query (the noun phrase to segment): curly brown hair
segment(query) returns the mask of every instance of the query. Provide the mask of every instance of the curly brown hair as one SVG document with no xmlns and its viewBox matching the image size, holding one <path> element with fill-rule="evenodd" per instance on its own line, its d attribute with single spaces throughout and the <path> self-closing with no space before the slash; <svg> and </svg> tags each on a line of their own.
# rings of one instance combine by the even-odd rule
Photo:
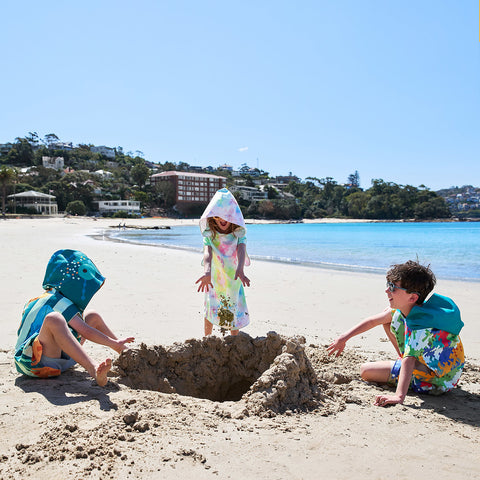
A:
<svg viewBox="0 0 480 480">
<path fill-rule="evenodd" d="M 422 305 L 428 295 L 433 289 L 436 283 L 436 278 L 431 270 L 429 265 L 425 266 L 416 261 L 410 260 L 402 264 L 394 264 L 387 273 L 386 278 L 388 282 L 397 283 L 409 293 L 418 293 L 418 298 L 415 304 Z"/>
<path fill-rule="evenodd" d="M 233 223 L 230 223 L 230 224 L 226 231 L 220 231 L 214 219 L 214 217 L 210 217 L 208 218 L 207 219 L 209 228 L 212 233 L 212 238 L 216 237 L 217 233 L 228 234 L 233 233 L 239 226 Z"/>
</svg>

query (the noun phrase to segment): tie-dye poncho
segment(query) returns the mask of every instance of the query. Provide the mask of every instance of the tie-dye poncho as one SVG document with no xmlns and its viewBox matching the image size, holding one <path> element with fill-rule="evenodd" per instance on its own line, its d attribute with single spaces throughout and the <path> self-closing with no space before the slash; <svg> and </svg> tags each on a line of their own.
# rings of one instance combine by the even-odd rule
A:
<svg viewBox="0 0 480 480">
<path fill-rule="evenodd" d="M 42 347 L 37 338 L 46 316 L 50 313 L 55 312 L 62 314 L 68 324 L 76 315 L 82 316 L 84 310 L 94 295 L 100 288 L 105 280 L 91 260 L 81 252 L 73 250 L 59 250 L 53 254 L 47 266 L 43 287 L 47 291 L 42 295 L 28 301 L 25 305 L 20 326 L 17 333 L 18 337 L 16 345 L 14 358 L 17 371 L 27 375 L 42 378 L 59 375 L 61 371 L 48 367 L 37 367 L 42 355 Z M 80 337 L 74 329 L 70 328 L 74 336 L 80 341 Z"/>
<path fill-rule="evenodd" d="M 391 332 L 395 335 L 402 357 L 412 356 L 429 369 L 430 374 L 416 369 L 413 373 L 411 387 L 415 392 L 422 393 L 440 394 L 449 391 L 457 385 L 464 366 L 464 352 L 462 343 L 458 335 L 463 325 L 458 308 L 451 299 L 434 293 L 431 298 L 421 306 L 416 306 L 405 319 L 400 310 L 392 310 Z"/>
<path fill-rule="evenodd" d="M 212 323 L 226 329 L 240 329 L 249 324 L 249 316 L 246 303 L 244 288 L 240 279 L 234 279 L 238 264 L 237 253 L 237 248 L 240 243 L 246 244 L 246 232 L 244 218 L 234 197 L 227 189 L 221 189 L 215 194 L 202 216 L 200 222 L 200 228 L 204 239 L 203 244 L 212 248 L 212 258 L 211 279 L 213 286 L 205 295 L 205 318 Z M 218 217 L 239 226 L 234 232 L 229 234 L 214 233 L 209 230 L 207 218 Z M 244 262 L 246 266 L 251 264 L 247 254 Z"/>
</svg>

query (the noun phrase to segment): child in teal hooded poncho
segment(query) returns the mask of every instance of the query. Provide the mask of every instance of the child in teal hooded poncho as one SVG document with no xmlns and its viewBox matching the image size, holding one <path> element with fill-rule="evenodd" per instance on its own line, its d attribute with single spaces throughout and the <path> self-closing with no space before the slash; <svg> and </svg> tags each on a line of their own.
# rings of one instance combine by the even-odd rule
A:
<svg viewBox="0 0 480 480">
<path fill-rule="evenodd" d="M 76 363 L 81 364 L 97 382 L 101 387 L 107 383 L 107 375 L 113 361 L 109 358 L 99 364 L 93 362 L 82 346 L 85 340 L 108 346 L 119 353 L 128 347 L 124 344 L 134 341 L 132 336 L 120 341 L 107 326 L 100 315 L 94 311 L 84 312 L 91 299 L 104 283 L 105 279 L 91 260 L 84 253 L 74 250 L 60 250 L 55 252 L 48 263 L 43 283 L 44 293 L 38 297 L 30 300 L 25 305 L 20 326 L 17 333 L 18 337 L 15 349 L 15 364 L 18 372 L 34 377 L 45 378 L 59 375 Z"/>
</svg>

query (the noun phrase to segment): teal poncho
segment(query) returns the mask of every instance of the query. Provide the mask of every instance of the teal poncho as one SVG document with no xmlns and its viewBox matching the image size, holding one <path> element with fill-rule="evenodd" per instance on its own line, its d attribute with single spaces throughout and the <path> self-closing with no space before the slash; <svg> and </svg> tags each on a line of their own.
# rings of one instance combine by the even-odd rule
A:
<svg viewBox="0 0 480 480">
<path fill-rule="evenodd" d="M 464 324 L 460 316 L 460 312 L 456 304 L 450 298 L 437 294 L 433 294 L 426 302 L 421 305 L 416 306 L 411 310 L 406 319 L 407 326 L 412 330 L 417 330 L 427 328 L 433 328 L 445 331 L 457 335 L 459 334 Z"/>
<path fill-rule="evenodd" d="M 15 348 L 15 364 L 18 371 L 27 375 L 41 377 L 58 375 L 61 373 L 47 368 L 35 368 L 42 354 L 34 349 L 34 343 L 37 338 L 46 316 L 50 313 L 55 312 L 62 314 L 68 324 L 76 315 L 81 315 L 92 298 L 104 283 L 105 279 L 91 260 L 82 252 L 74 250 L 59 250 L 53 254 L 48 264 L 43 282 L 44 294 L 27 302 L 24 309 L 20 326 L 17 333 L 18 337 Z M 72 333 L 80 341 L 78 333 L 71 328 Z"/>
</svg>

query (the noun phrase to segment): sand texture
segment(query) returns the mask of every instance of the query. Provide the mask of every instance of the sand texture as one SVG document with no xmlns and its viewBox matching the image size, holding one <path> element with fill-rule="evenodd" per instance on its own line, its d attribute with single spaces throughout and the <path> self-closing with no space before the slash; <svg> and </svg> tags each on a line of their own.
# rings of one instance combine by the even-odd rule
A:
<svg viewBox="0 0 480 480">
<path fill-rule="evenodd" d="M 480 286 L 474 283 L 439 281 L 437 292 L 450 295 L 458 302 L 465 325 L 462 334 L 468 361 L 457 389 L 443 396 L 408 394 L 404 404 L 381 409 L 373 405 L 375 395 L 390 389 L 361 381 L 358 368 L 363 361 L 395 358 L 393 349 L 380 329 L 352 339 L 342 357 L 328 357 L 325 347 L 336 335 L 367 315 L 385 307 L 384 277 L 255 261 L 247 273 L 253 284 L 246 292 L 252 323 L 237 336 L 202 337 L 202 299 L 193 282 L 202 274 L 199 253 L 115 243 L 100 239 L 112 221 L 77 219 L 0 220 L 1 296 L 4 312 L 0 319 L 0 479 L 36 478 L 95 479 L 261 478 L 266 479 L 403 479 L 425 476 L 441 479 L 480 477 L 480 333 L 476 315 Z M 90 305 L 99 310 L 118 336 L 136 336 L 132 349 L 119 355 L 102 346 L 86 343 L 88 354 L 100 361 L 110 355 L 115 361 L 106 387 L 100 388 L 78 365 L 60 377 L 42 380 L 19 376 L 13 365 L 13 347 L 24 302 L 40 292 L 45 266 L 51 254 L 59 248 L 78 248 L 91 257 L 108 280 Z M 144 225 L 164 225 L 172 221 L 151 219 Z"/>
</svg>

